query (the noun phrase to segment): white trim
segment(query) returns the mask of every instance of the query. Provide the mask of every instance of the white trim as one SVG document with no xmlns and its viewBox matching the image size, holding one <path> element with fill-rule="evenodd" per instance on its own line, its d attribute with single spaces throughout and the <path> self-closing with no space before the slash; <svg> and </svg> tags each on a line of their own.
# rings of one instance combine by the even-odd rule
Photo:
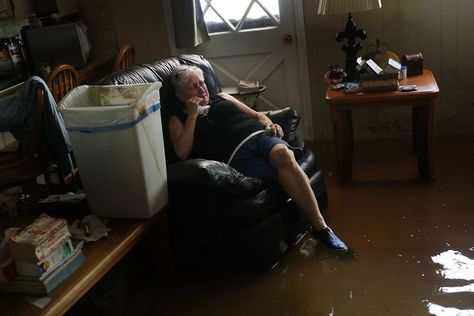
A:
<svg viewBox="0 0 474 316">
<path fill-rule="evenodd" d="M 303 137 L 308 140 L 314 140 L 314 134 L 312 110 L 311 101 L 310 86 L 309 71 L 307 59 L 307 51 L 305 35 L 303 0 L 293 0 L 294 19 L 296 35 L 297 47 L 299 63 L 300 84 L 301 90 L 301 99 L 303 111 L 302 116 L 304 116 L 306 129 L 303 132 Z"/>
</svg>

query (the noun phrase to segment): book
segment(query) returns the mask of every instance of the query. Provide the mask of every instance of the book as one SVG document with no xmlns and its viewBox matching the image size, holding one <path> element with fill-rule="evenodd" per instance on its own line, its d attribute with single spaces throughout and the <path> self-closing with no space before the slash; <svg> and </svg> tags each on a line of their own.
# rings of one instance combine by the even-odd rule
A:
<svg viewBox="0 0 474 316">
<path fill-rule="evenodd" d="M 377 75 L 371 74 L 360 75 L 360 86 L 363 91 L 367 92 L 388 91 L 394 91 L 398 90 L 399 85 L 398 74 L 396 73 L 388 73 L 384 74 Z"/>
<path fill-rule="evenodd" d="M 371 59 L 365 61 L 361 59 L 361 63 L 356 67 L 360 74 L 363 75 L 376 75 L 381 74 L 383 70 Z"/>
<path fill-rule="evenodd" d="M 27 226 L 14 235 L 9 240 L 9 246 L 10 252 L 14 259 L 19 261 L 26 262 L 35 263 L 44 259 L 67 239 L 71 237 L 66 220 L 51 217 L 43 213 L 30 225 Z"/>
<path fill-rule="evenodd" d="M 80 247 L 77 247 L 71 254 L 67 260 L 52 271 L 52 273 L 43 278 L 22 277 L 18 276 L 6 283 L 0 283 L 0 292 L 29 294 L 40 295 L 47 295 L 66 279 L 84 263 L 85 257 Z"/>
<path fill-rule="evenodd" d="M 45 277 L 68 258 L 74 249 L 71 239 L 66 239 L 58 246 L 56 250 L 52 252 L 44 259 L 35 263 L 21 261 L 19 260 L 15 260 L 15 265 L 18 276 L 39 277 Z"/>
<path fill-rule="evenodd" d="M 387 63 L 383 71 L 385 73 L 394 73 L 398 74 L 401 70 L 402 65 L 398 62 L 395 60 L 391 58 L 389 58 Z"/>
</svg>

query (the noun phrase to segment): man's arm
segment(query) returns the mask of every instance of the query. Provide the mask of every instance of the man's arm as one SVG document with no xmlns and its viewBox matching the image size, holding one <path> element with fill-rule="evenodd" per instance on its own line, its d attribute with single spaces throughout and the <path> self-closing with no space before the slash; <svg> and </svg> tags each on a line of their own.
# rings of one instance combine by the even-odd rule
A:
<svg viewBox="0 0 474 316">
<path fill-rule="evenodd" d="M 266 128 L 269 128 L 274 136 L 283 137 L 283 132 L 281 128 L 278 124 L 274 124 L 265 114 L 258 112 L 254 110 L 234 97 L 226 93 L 221 92 L 218 95 L 225 99 L 230 101 L 236 105 L 240 110 L 250 116 L 255 118 L 261 122 Z"/>
<path fill-rule="evenodd" d="M 180 160 L 186 160 L 189 156 L 192 150 L 194 141 L 194 132 L 197 119 L 198 115 L 198 111 L 199 103 L 202 99 L 198 97 L 193 97 L 186 101 L 187 117 L 184 126 L 181 122 L 176 116 L 172 116 L 169 121 L 169 133 L 171 142 L 176 155 Z"/>
</svg>

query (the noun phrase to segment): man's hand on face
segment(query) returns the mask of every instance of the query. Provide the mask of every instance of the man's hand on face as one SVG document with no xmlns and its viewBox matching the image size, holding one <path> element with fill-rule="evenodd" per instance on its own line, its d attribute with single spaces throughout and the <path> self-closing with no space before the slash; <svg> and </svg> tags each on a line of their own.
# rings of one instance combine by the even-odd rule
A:
<svg viewBox="0 0 474 316">
<path fill-rule="evenodd" d="M 186 108 L 188 115 L 198 116 L 198 109 L 200 105 L 200 103 L 203 99 L 199 97 L 195 96 L 193 97 L 192 97 L 186 101 Z"/>
</svg>

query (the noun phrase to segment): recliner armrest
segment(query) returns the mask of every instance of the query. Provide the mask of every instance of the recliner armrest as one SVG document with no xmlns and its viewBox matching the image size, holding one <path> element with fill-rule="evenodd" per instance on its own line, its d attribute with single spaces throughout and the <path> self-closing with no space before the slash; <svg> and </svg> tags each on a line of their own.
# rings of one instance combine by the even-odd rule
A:
<svg viewBox="0 0 474 316">
<path fill-rule="evenodd" d="M 168 180 L 170 187 L 183 187 L 188 190 L 196 189 L 204 192 L 207 190 L 223 190 L 230 196 L 236 196 L 254 194 L 260 191 L 264 188 L 264 184 L 258 179 L 245 176 L 228 165 L 224 163 L 212 160 L 200 159 L 192 159 L 173 163 L 167 166 Z"/>
<path fill-rule="evenodd" d="M 220 223 L 232 228 L 258 223 L 265 219 L 270 213 L 275 213 L 285 198 L 281 191 L 266 185 L 257 178 L 246 177 L 228 165 L 217 161 L 201 159 L 192 159 L 168 165 L 168 183 L 171 202 L 178 212 L 195 207 Z M 214 205 L 219 205 L 218 209 Z"/>
<path fill-rule="evenodd" d="M 300 120 L 300 116 L 297 111 L 290 107 L 288 107 L 280 110 L 268 111 L 260 112 L 266 115 L 275 123 L 281 126 L 284 134 L 283 139 L 291 144 L 295 140 L 296 136 L 296 130 L 299 124 Z"/>
</svg>

